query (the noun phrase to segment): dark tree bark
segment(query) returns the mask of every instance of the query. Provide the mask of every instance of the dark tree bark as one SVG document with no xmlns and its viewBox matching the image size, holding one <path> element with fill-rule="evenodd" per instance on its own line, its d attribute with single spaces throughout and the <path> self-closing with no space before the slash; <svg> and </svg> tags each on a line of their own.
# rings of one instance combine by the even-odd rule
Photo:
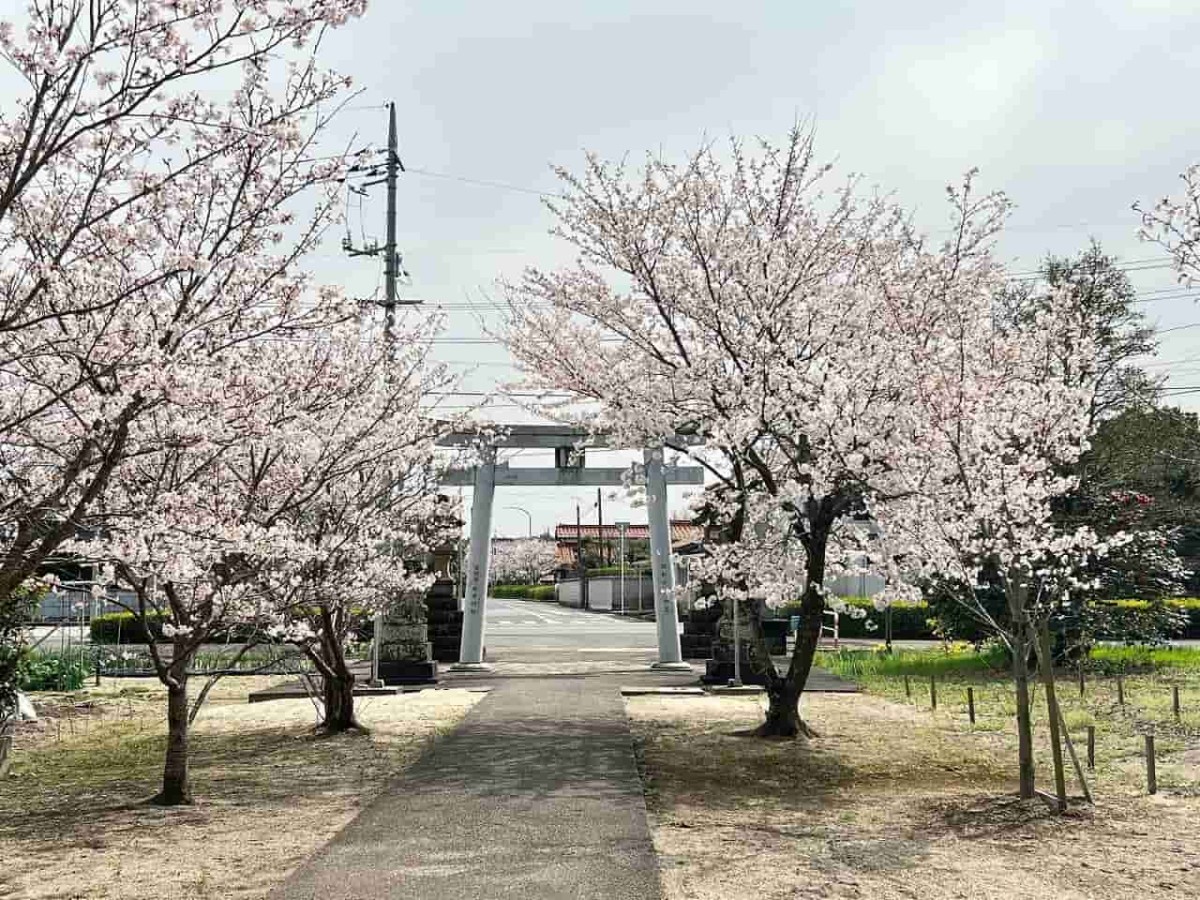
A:
<svg viewBox="0 0 1200 900">
<path fill-rule="evenodd" d="M 348 665 L 338 629 L 329 608 L 324 608 L 322 614 L 324 627 L 319 650 L 321 659 L 318 664 L 324 678 L 324 720 L 321 727 L 328 733 L 337 733 L 362 728 L 356 720 L 353 690 L 354 686 L 354 676 Z"/>
<path fill-rule="evenodd" d="M 324 681 L 324 699 L 325 715 L 322 728 L 327 732 L 336 733 L 359 728 L 355 716 L 353 689 L 354 681 L 352 674 L 344 676 L 326 677 Z"/>
<path fill-rule="evenodd" d="M 1034 648 L 1027 609 L 1028 586 L 1019 576 L 1007 579 L 1005 590 L 1008 599 L 1012 624 L 1012 665 L 1016 699 L 1016 714 L 1018 738 L 1019 778 L 1019 791 L 1021 799 L 1032 799 L 1035 795 L 1035 775 L 1029 682 L 1030 678 L 1030 655 Z"/>
<path fill-rule="evenodd" d="M 765 643 L 756 616 L 753 628 L 754 640 L 760 656 L 766 660 L 765 668 L 759 669 L 765 674 L 768 705 L 765 720 L 756 732 L 759 736 L 788 738 L 817 736 L 803 720 L 799 711 L 799 702 L 813 664 L 821 633 L 825 606 L 822 589 L 824 579 L 828 530 L 826 519 L 822 516 L 805 538 L 807 585 L 801 598 L 799 626 L 795 644 L 786 675 L 778 676 L 766 650 Z"/>
<path fill-rule="evenodd" d="M 1023 636 L 1015 637 L 1013 649 L 1013 673 L 1016 695 L 1016 714 L 1018 738 L 1019 778 L 1019 791 L 1021 799 L 1030 799 L 1034 797 L 1035 785 L 1035 768 L 1034 768 L 1028 657 L 1029 648 Z"/>
<path fill-rule="evenodd" d="M 168 806 L 193 803 L 189 780 L 189 709 L 186 668 L 174 674 L 173 683 L 168 685 L 168 740 L 164 768 L 162 789 L 151 801 L 156 804 Z"/>
<path fill-rule="evenodd" d="M 766 690 L 769 703 L 765 720 L 756 733 L 763 737 L 812 737 L 816 734 L 803 720 L 799 711 L 799 704 L 803 689 L 811 670 L 821 631 L 824 603 L 817 587 L 812 581 L 802 596 L 799 627 L 788 671 L 783 677 L 777 674 L 766 653 L 760 630 L 756 628 L 755 642 L 762 647 L 762 655 L 767 657 L 768 665 Z"/>
</svg>

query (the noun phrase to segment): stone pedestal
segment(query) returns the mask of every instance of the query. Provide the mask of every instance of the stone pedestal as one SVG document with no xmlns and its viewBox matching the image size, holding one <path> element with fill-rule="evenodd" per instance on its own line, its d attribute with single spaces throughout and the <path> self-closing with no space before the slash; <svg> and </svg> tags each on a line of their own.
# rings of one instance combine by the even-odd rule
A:
<svg viewBox="0 0 1200 900">
<path fill-rule="evenodd" d="M 420 595 L 402 598 L 384 617 L 379 646 L 379 678 L 387 685 L 435 683 L 437 679 L 437 662 L 433 659 L 431 642 L 429 641 L 424 598 Z"/>
<path fill-rule="evenodd" d="M 432 585 L 425 598 L 427 631 L 433 660 L 452 663 L 459 661 L 463 623 L 463 613 L 458 608 L 458 602 L 455 596 L 454 581 L 448 578 L 441 578 Z"/>
<path fill-rule="evenodd" d="M 705 600 L 710 602 L 703 608 L 692 607 L 684 621 L 683 633 L 680 637 L 681 651 L 685 659 L 710 659 L 713 654 L 712 646 L 717 637 L 717 629 L 722 613 L 720 604 L 716 602 L 715 597 L 706 597 Z"/>
<path fill-rule="evenodd" d="M 742 683 L 757 685 L 766 684 L 765 676 L 755 671 L 751 658 L 751 632 L 749 622 L 749 603 L 757 603 L 760 620 L 768 651 L 772 655 L 786 655 L 787 620 L 762 618 L 764 612 L 761 601 L 738 602 L 738 626 L 740 630 L 740 663 Z M 707 684 L 726 684 L 735 677 L 734 652 L 734 625 L 732 601 L 725 601 L 722 605 L 722 613 L 716 625 L 716 637 L 711 646 L 711 657 L 706 664 L 706 671 L 702 679 Z"/>
</svg>

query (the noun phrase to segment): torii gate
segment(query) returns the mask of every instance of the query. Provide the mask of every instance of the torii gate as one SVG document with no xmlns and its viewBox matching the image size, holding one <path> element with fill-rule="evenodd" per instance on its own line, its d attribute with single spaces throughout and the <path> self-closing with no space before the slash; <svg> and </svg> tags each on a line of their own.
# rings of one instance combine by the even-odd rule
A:
<svg viewBox="0 0 1200 900">
<path fill-rule="evenodd" d="M 592 447 L 610 448 L 606 435 L 555 425 L 511 425 L 482 449 L 482 459 L 476 467 L 451 471 L 442 482 L 450 486 L 473 486 L 469 555 L 464 603 L 464 616 L 459 662 L 451 668 L 461 670 L 487 670 L 483 660 L 485 604 L 490 564 L 493 499 L 496 486 L 610 486 L 623 484 L 624 468 L 586 468 L 575 448 L 581 441 Z M 703 470 L 698 467 L 679 468 L 665 465 L 663 447 L 644 449 L 644 470 L 650 538 L 652 580 L 657 626 L 658 658 L 654 669 L 689 670 L 681 655 L 668 515 L 667 486 L 671 484 L 703 485 Z M 495 462 L 498 448 L 555 449 L 555 468 L 514 468 Z M 438 442 L 442 446 L 473 446 L 481 439 L 477 432 L 454 432 Z"/>
</svg>

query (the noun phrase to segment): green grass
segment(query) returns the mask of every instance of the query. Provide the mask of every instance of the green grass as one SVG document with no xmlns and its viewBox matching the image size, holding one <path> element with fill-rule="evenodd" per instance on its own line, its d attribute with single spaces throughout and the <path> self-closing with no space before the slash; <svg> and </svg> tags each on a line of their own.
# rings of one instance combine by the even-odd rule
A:
<svg viewBox="0 0 1200 900">
<path fill-rule="evenodd" d="M 851 650 L 825 651 L 818 653 L 815 664 L 850 680 L 869 681 L 881 678 L 901 678 L 905 676 L 925 678 L 932 676 L 944 677 L 985 676 L 1006 672 L 1008 664 L 1003 649 L 997 646 L 989 647 L 978 653 L 968 645 L 926 650 L 898 650 L 890 654 L 872 650 Z"/>
<path fill-rule="evenodd" d="M 1071 738 L 1082 756 L 1089 725 L 1096 730 L 1096 767 L 1094 787 L 1137 793 L 1144 789 L 1143 735 L 1155 734 L 1159 782 L 1163 790 L 1200 795 L 1200 778 L 1194 764 L 1187 764 L 1182 753 L 1200 747 L 1200 648 L 1097 647 L 1085 668 L 1082 694 L 1076 668 L 1057 672 L 1056 691 Z M 916 651 L 847 650 L 819 653 L 816 664 L 858 683 L 864 691 L 930 711 L 951 727 L 992 734 L 1012 734 L 1015 715 L 1015 696 L 1005 654 L 999 646 L 977 653 L 966 646 Z M 1038 741 L 1039 772 L 1047 772 L 1048 750 L 1044 688 L 1035 682 L 1032 691 L 1035 735 Z M 967 688 L 973 692 L 976 720 L 973 727 L 968 720 Z M 932 712 L 931 679 L 936 681 L 937 713 Z M 1175 717 L 1173 697 L 1178 688 L 1181 714 Z"/>
<path fill-rule="evenodd" d="M 1093 648 L 1089 658 L 1087 668 L 1106 673 L 1137 671 L 1171 671 L 1200 673 L 1200 648 L 1190 647 L 1100 646 Z"/>
</svg>

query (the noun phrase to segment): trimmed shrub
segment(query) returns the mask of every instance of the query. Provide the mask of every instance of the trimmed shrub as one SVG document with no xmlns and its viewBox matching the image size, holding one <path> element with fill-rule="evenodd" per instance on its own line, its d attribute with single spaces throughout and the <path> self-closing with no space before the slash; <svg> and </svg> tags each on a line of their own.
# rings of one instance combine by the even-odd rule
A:
<svg viewBox="0 0 1200 900">
<path fill-rule="evenodd" d="M 163 616 L 156 613 L 147 613 L 144 626 L 140 618 L 131 612 L 120 612 L 100 615 L 93 617 L 90 623 L 91 641 L 98 644 L 132 644 L 147 643 L 150 638 L 145 634 L 147 625 L 154 641 L 163 641 L 162 626 Z"/>
<path fill-rule="evenodd" d="M 91 642 L 98 644 L 145 644 L 149 639 L 140 617 L 129 611 L 95 616 L 90 622 Z M 254 638 L 263 639 L 262 630 L 252 623 L 246 623 L 214 631 L 206 640 L 211 643 L 246 642 Z M 144 619 L 154 642 L 169 642 L 162 634 L 162 625 L 165 615 L 149 611 Z"/>
<path fill-rule="evenodd" d="M 866 612 L 865 617 L 854 618 L 849 614 L 842 614 L 839 618 L 839 637 L 844 638 L 868 638 L 883 641 L 886 635 L 886 613 L 875 609 L 873 601 L 867 597 L 845 597 L 844 601 L 847 605 Z M 919 602 L 915 603 L 894 603 L 891 608 L 893 640 L 936 639 L 932 617 L 928 604 Z M 785 617 L 799 614 L 799 603 L 785 605 L 774 614 Z M 832 625 L 832 618 L 826 617 L 825 625 Z"/>
<path fill-rule="evenodd" d="M 26 691 L 73 691 L 81 689 L 85 679 L 92 670 L 91 665 L 80 650 L 68 650 L 62 653 L 50 652 L 42 652 L 34 650 L 25 655 L 18 666 L 16 683 L 19 690 Z"/>
<path fill-rule="evenodd" d="M 555 585 L 495 585 L 489 591 L 490 596 L 502 599 L 525 599 L 543 601 L 552 601 L 555 597 Z"/>
<path fill-rule="evenodd" d="M 627 564 L 624 569 L 625 578 L 637 578 L 640 574 L 648 578 L 650 577 L 650 561 L 639 561 L 635 563 Z M 622 572 L 621 566 L 612 566 L 590 567 L 586 571 L 589 576 L 620 576 Z"/>
</svg>

